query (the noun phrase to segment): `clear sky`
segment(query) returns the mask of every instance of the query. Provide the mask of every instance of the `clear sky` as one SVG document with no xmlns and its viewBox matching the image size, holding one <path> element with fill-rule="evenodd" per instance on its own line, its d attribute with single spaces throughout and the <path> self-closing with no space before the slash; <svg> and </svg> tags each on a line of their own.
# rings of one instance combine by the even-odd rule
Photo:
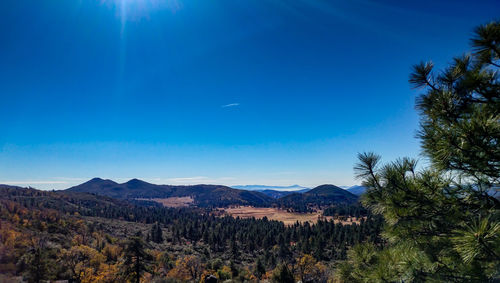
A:
<svg viewBox="0 0 500 283">
<path fill-rule="evenodd" d="M 469 39 L 474 27 L 500 16 L 500 1 L 435 1 L 293 0 L 177 0 L 1 0 L 0 8 L 0 183 L 28 185 L 44 189 L 62 189 L 96 176 L 122 181 L 132 178 L 140 178 L 154 183 L 185 184 L 199 183 L 288 185 L 293 184 L 312 186 L 321 184 L 354 185 L 353 166 L 359 151 L 376 151 L 388 161 L 400 156 L 419 157 L 419 142 L 414 138 L 419 120 L 414 109 L 415 91 L 410 89 L 407 80 L 412 65 L 422 60 L 434 60 L 439 67 L 469 49 Z"/>
</svg>

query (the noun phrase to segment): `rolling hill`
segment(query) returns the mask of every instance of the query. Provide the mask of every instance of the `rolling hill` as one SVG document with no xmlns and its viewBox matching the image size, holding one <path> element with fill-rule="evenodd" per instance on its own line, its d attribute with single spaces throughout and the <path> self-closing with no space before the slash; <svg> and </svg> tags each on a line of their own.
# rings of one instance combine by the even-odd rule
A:
<svg viewBox="0 0 500 283">
<path fill-rule="evenodd" d="M 297 211 L 307 211 L 309 207 L 314 206 L 329 206 L 329 205 L 342 203 L 343 204 L 352 204 L 358 202 L 358 196 L 351 193 L 346 190 L 336 186 L 328 184 L 318 186 L 307 192 L 301 194 L 295 193 L 285 196 L 277 200 L 278 204 L 282 207 L 291 208 L 295 209 Z"/>
<path fill-rule="evenodd" d="M 330 200 L 336 202 L 356 202 L 358 198 L 357 196 L 349 192 L 334 185 L 329 184 L 325 184 L 314 188 L 302 195 L 306 198 L 314 198 L 319 197 Z"/>
<path fill-rule="evenodd" d="M 189 197 L 193 198 L 193 204 L 202 207 L 220 207 L 232 205 L 242 205 L 267 206 L 271 204 L 273 198 L 264 194 L 259 192 L 234 189 L 226 186 L 218 185 L 195 185 L 187 186 L 159 185 L 153 184 L 137 179 L 133 179 L 124 183 L 117 183 L 111 180 L 106 180 L 99 178 L 94 178 L 82 184 L 67 189 L 68 192 L 84 192 L 97 194 L 120 199 L 163 199 L 173 197 Z"/>
<path fill-rule="evenodd" d="M 53 209 L 65 212 L 78 212 L 81 214 L 92 215 L 97 207 L 99 211 L 111 210 L 109 209 L 122 210 L 133 207 L 132 204 L 123 200 L 112 198 L 105 196 L 98 196 L 94 194 L 82 192 L 73 192 L 65 190 L 61 191 L 44 191 L 35 189 L 16 186 L 0 185 L 0 202 L 7 200 L 29 205 L 33 205 L 39 208 Z"/>
</svg>

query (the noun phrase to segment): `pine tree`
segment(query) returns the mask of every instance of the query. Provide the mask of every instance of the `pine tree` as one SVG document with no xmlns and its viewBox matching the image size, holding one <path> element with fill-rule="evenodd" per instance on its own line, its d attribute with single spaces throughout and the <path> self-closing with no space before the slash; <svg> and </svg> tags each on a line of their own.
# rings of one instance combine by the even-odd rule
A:
<svg viewBox="0 0 500 283">
<path fill-rule="evenodd" d="M 162 243 L 163 241 L 163 239 L 161 227 L 159 223 L 157 222 L 155 222 L 152 226 L 150 234 L 150 238 L 153 242 L 158 243 Z"/>
<path fill-rule="evenodd" d="M 279 258 L 284 261 L 285 260 L 287 259 L 290 254 L 290 251 L 288 246 L 283 235 L 281 233 L 278 238 L 278 248 L 279 246 L 278 254 Z"/>
<path fill-rule="evenodd" d="M 369 189 L 361 201 L 374 213 L 383 215 L 385 221 L 384 236 L 387 244 L 381 249 L 372 244 L 360 245 L 349 251 L 348 261 L 341 265 L 337 273 L 344 282 L 391 281 L 445 281 L 480 282 L 500 280 L 500 202 L 490 195 L 498 186 L 500 175 L 500 85 L 498 76 L 500 55 L 500 22 L 494 22 L 477 28 L 472 43 L 474 49 L 472 54 L 454 59 L 453 63 L 438 75 L 434 72 L 432 63 L 422 63 L 415 66 L 409 82 L 416 87 L 424 88 L 425 92 L 417 100 L 417 108 L 421 116 L 420 138 L 422 142 L 423 152 L 431 163 L 430 167 L 419 170 L 415 159 L 403 158 L 382 166 L 378 155 L 371 153 L 361 153 L 355 171 Z"/>
<path fill-rule="evenodd" d="M 134 237 L 130 238 L 124 250 L 124 256 L 125 260 L 124 263 L 125 271 L 125 277 L 129 278 L 133 282 L 139 283 L 143 273 L 149 271 L 147 264 L 151 259 L 151 257 L 145 250 L 145 245 L 143 241 L 138 235 Z"/>
<path fill-rule="evenodd" d="M 266 272 L 265 266 L 264 265 L 260 257 L 259 257 L 256 262 L 255 266 L 254 273 L 259 280 L 262 278 L 262 274 L 263 276 Z"/>
<path fill-rule="evenodd" d="M 286 264 L 282 264 L 276 268 L 273 273 L 272 278 L 271 278 L 273 283 L 295 283 L 294 277 L 288 266 Z"/>
<path fill-rule="evenodd" d="M 233 235 L 231 238 L 229 245 L 230 247 L 231 257 L 233 260 L 237 260 L 238 259 L 240 255 L 240 252 L 236 238 L 234 234 Z"/>
<path fill-rule="evenodd" d="M 20 263 L 26 266 L 26 272 L 25 276 L 28 282 L 40 282 L 48 278 L 48 270 L 49 270 L 45 240 L 46 239 L 32 239 L 32 244 L 25 254 L 23 256 Z"/>
</svg>

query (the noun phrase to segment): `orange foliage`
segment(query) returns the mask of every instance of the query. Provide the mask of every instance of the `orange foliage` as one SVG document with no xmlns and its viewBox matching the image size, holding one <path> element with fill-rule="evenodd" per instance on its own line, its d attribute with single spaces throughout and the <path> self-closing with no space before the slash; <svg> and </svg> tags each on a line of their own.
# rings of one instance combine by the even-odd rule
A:
<svg viewBox="0 0 500 283">
<path fill-rule="evenodd" d="M 176 265 L 173 269 L 168 272 L 167 276 L 170 277 L 185 281 L 190 280 L 196 280 L 200 277 L 201 273 L 204 268 L 204 265 L 202 265 L 199 258 L 191 255 L 190 256 L 186 256 L 176 261 Z"/>
</svg>

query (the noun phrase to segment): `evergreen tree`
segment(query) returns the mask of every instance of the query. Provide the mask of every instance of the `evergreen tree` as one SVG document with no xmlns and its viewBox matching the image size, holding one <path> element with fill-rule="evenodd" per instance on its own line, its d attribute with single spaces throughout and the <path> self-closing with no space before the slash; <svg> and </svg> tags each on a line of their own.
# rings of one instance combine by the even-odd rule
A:
<svg viewBox="0 0 500 283">
<path fill-rule="evenodd" d="M 47 253 L 45 245 L 45 239 L 32 239 L 32 245 L 27 251 L 25 255 L 21 258 L 20 265 L 26 266 L 25 276 L 28 282 L 35 282 L 37 283 L 47 279 L 48 277 L 49 266 L 47 257 Z"/>
<path fill-rule="evenodd" d="M 230 263 L 230 267 L 232 278 L 234 278 L 238 277 L 239 273 L 239 272 L 238 268 L 234 262 L 235 261 L 231 261 Z"/>
<path fill-rule="evenodd" d="M 155 222 L 152 226 L 150 234 L 150 238 L 153 242 L 158 243 L 162 243 L 163 241 L 163 237 L 161 227 L 159 223 L 157 222 Z"/>
<path fill-rule="evenodd" d="M 236 239 L 235 235 L 233 234 L 232 236 L 229 244 L 230 248 L 231 255 L 232 259 L 236 260 L 239 258 L 240 252 Z"/>
<path fill-rule="evenodd" d="M 381 166 L 379 156 L 372 153 L 359 154 L 360 161 L 355 168 L 357 175 L 364 180 L 364 185 L 369 188 L 363 198 L 363 204 L 375 213 L 383 215 L 385 222 L 383 234 L 388 244 L 381 249 L 372 244 L 363 244 L 349 251 L 348 261 L 341 265 L 337 273 L 344 282 L 391 281 L 405 282 L 438 281 L 482 282 L 500 280 L 500 205 L 498 200 L 490 195 L 498 186 L 500 175 L 500 86 L 498 77 L 500 54 L 500 22 L 494 22 L 478 28 L 472 41 L 473 54 L 454 59 L 451 65 L 439 74 L 434 73 L 432 63 L 423 63 L 416 65 L 409 83 L 426 90 L 417 100 L 417 108 L 421 116 L 420 138 L 425 156 L 429 158 L 431 166 L 418 171 L 417 161 L 406 158 Z"/>
<path fill-rule="evenodd" d="M 266 272 L 265 266 L 264 265 L 260 257 L 259 257 L 255 265 L 254 273 L 259 280 L 262 278 L 262 274 L 263 276 Z"/>
<path fill-rule="evenodd" d="M 125 272 L 125 276 L 133 282 L 139 283 L 143 273 L 149 271 L 147 264 L 151 259 L 151 257 L 145 250 L 145 245 L 143 241 L 139 236 L 135 236 L 130 239 L 127 244 L 124 250 L 124 256 L 125 260 L 124 262 Z"/>
<path fill-rule="evenodd" d="M 286 264 L 282 264 L 276 268 L 273 273 L 272 278 L 271 278 L 273 283 L 295 283 L 294 277 L 288 266 Z"/>
<path fill-rule="evenodd" d="M 278 254 L 279 258 L 284 261 L 285 260 L 287 259 L 290 254 L 289 246 L 286 242 L 284 237 L 281 233 L 278 238 L 278 248 L 279 246 Z"/>
</svg>

